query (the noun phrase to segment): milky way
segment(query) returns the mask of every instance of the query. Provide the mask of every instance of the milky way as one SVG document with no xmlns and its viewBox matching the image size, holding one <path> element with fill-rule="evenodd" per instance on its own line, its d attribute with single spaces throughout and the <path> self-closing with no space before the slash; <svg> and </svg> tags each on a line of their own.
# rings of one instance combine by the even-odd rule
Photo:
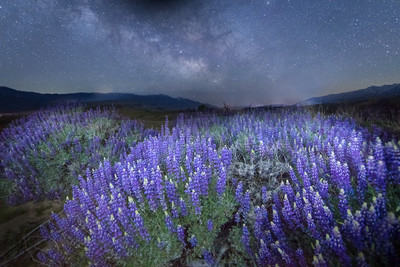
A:
<svg viewBox="0 0 400 267">
<path fill-rule="evenodd" d="M 279 103 L 293 103 L 310 97 L 367 87 L 400 82 L 400 1 L 368 0 L 307 0 L 271 0 L 193 1 L 96 0 L 2 0 L 0 4 L 0 84 L 21 90 L 58 93 L 69 92 L 126 92 L 142 94 L 156 94 L 160 93 L 188 98 L 221 106 L 224 102 L 234 105 L 255 105 Z"/>
</svg>

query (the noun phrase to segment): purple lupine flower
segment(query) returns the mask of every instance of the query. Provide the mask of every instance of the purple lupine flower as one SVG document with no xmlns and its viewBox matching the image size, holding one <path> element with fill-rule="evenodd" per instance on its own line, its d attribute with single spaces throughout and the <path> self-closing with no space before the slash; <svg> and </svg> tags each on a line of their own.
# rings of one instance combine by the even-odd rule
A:
<svg viewBox="0 0 400 267">
<path fill-rule="evenodd" d="M 325 161 L 321 154 L 320 154 L 317 160 L 317 161 L 319 168 L 323 169 L 322 170 L 322 173 L 328 173 L 327 163 L 326 165 L 325 162 Z"/>
<path fill-rule="evenodd" d="M 290 177 L 292 181 L 295 186 L 295 188 L 299 187 L 299 183 L 297 178 L 294 172 L 294 171 L 290 165 L 289 171 Z"/>
<path fill-rule="evenodd" d="M 302 212 L 303 212 L 304 206 L 304 204 L 301 196 L 299 192 L 297 192 L 295 196 L 295 202 L 297 210 L 301 211 Z"/>
<path fill-rule="evenodd" d="M 163 250 L 166 246 L 166 242 L 160 240 L 160 238 L 157 238 L 157 245 L 160 250 Z"/>
<path fill-rule="evenodd" d="M 282 181 L 281 186 L 281 188 L 284 194 L 286 194 L 290 202 L 293 202 L 295 198 L 295 195 L 293 189 L 288 180 L 287 179 L 285 185 Z"/>
<path fill-rule="evenodd" d="M 202 206 L 201 208 L 200 203 L 200 201 L 198 193 L 193 189 L 190 192 L 191 200 L 192 204 L 195 208 L 195 211 L 196 215 L 200 215 L 201 213 Z"/>
<path fill-rule="evenodd" d="M 390 141 L 386 147 L 387 153 L 387 158 L 386 162 L 388 165 L 388 173 L 391 181 L 392 181 L 396 184 L 400 184 L 400 171 L 399 173 L 400 165 L 400 154 L 399 145 L 397 145 L 393 140 L 391 143 Z"/>
<path fill-rule="evenodd" d="M 351 192 L 352 190 L 351 183 L 350 172 L 347 163 L 344 163 L 341 168 L 341 180 L 347 192 Z"/>
<path fill-rule="evenodd" d="M 250 210 L 251 201 L 250 198 L 250 194 L 249 190 L 246 190 L 244 198 L 243 198 L 241 207 L 243 214 L 244 217 L 246 218 Z"/>
<path fill-rule="evenodd" d="M 173 201 L 171 203 L 171 209 L 172 217 L 175 218 L 179 217 L 179 211 L 178 211 L 176 206 L 175 205 Z"/>
<path fill-rule="evenodd" d="M 219 168 L 219 175 L 217 180 L 216 189 L 218 195 L 220 198 L 223 194 L 225 190 L 226 182 L 226 171 L 225 167 L 224 167 L 222 162 L 221 161 Z"/>
<path fill-rule="evenodd" d="M 334 219 L 333 214 L 330 209 L 326 206 L 323 206 L 323 215 L 319 217 L 319 226 L 324 234 L 329 233 L 332 228 L 333 228 L 335 224 L 335 220 Z"/>
<path fill-rule="evenodd" d="M 296 163 L 297 172 L 299 175 L 303 175 L 305 171 L 305 169 L 303 163 L 300 158 L 297 158 L 297 165 Z M 304 184 L 304 181 L 303 182 Z"/>
<path fill-rule="evenodd" d="M 358 173 L 357 180 L 358 181 L 357 188 L 357 194 L 358 200 L 360 204 L 363 203 L 364 199 L 364 195 L 366 191 L 367 187 L 367 185 L 366 170 L 365 165 L 361 164 L 358 169 Z"/>
<path fill-rule="evenodd" d="M 282 214 L 284 219 L 289 225 L 291 229 L 296 229 L 299 225 L 299 221 L 297 221 L 297 218 L 294 213 L 290 203 L 286 194 L 284 196 L 284 201 L 283 205 Z"/>
<path fill-rule="evenodd" d="M 386 192 L 386 176 L 387 170 L 385 162 L 381 160 L 380 159 L 377 163 L 376 172 L 376 187 L 379 191 L 380 193 L 385 194 Z"/>
<path fill-rule="evenodd" d="M 329 197 L 329 192 L 328 194 L 329 186 L 328 181 L 323 179 L 320 179 L 317 183 L 317 188 L 321 196 L 324 200 L 327 200 Z"/>
<path fill-rule="evenodd" d="M 174 232 L 175 232 L 174 226 L 173 222 L 171 218 L 167 212 L 166 210 L 165 213 L 165 222 L 167 227 L 171 234 Z"/>
<path fill-rule="evenodd" d="M 322 254 L 318 254 L 318 256 L 314 255 L 312 264 L 316 267 L 327 267 L 328 265 L 324 259 Z"/>
<path fill-rule="evenodd" d="M 270 222 L 271 229 L 274 234 L 276 237 L 276 239 L 281 240 L 286 240 L 286 237 L 282 229 L 281 230 L 281 226 L 277 224 L 272 221 L 273 222 Z"/>
<path fill-rule="evenodd" d="M 317 267 L 326 267 L 328 266 L 326 262 L 323 257 L 322 253 L 322 249 L 320 244 L 319 241 L 320 240 L 316 240 L 314 255 L 313 260 L 313 265 Z"/>
<path fill-rule="evenodd" d="M 180 225 L 178 225 L 176 230 L 177 232 L 177 234 L 179 241 L 184 245 L 182 246 L 186 246 L 185 239 L 185 235 L 184 228 Z"/>
<path fill-rule="evenodd" d="M 373 155 L 377 162 L 385 160 L 384 155 L 382 143 L 379 137 L 377 137 L 373 149 Z"/>
<path fill-rule="evenodd" d="M 212 232 L 214 228 L 213 222 L 210 218 L 207 222 L 207 227 L 208 231 Z"/>
<path fill-rule="evenodd" d="M 41 251 L 36 255 L 36 256 L 40 263 L 44 264 L 48 264 L 50 263 L 48 258 L 47 253 L 45 253 Z"/>
<path fill-rule="evenodd" d="M 121 238 L 112 238 L 113 245 L 114 249 L 113 249 L 115 254 L 116 253 L 118 257 L 119 258 L 123 258 L 127 256 L 127 250 L 123 241 L 125 239 Z"/>
<path fill-rule="evenodd" d="M 340 185 L 340 180 L 338 180 L 338 175 L 339 175 L 337 166 L 337 162 L 336 157 L 333 151 L 332 151 L 330 155 L 329 161 L 330 169 L 330 175 L 331 173 L 332 180 L 336 185 Z"/>
<path fill-rule="evenodd" d="M 236 212 L 234 216 L 234 219 L 236 223 L 238 223 L 242 220 L 241 219 L 240 213 L 241 214 L 240 212 Z"/>
<path fill-rule="evenodd" d="M 180 198 L 179 201 L 180 211 L 182 216 L 186 216 L 188 213 L 186 204 L 184 200 L 182 199 L 184 198 Z"/>
<path fill-rule="evenodd" d="M 379 247 L 376 247 L 376 252 L 377 254 L 386 258 L 390 264 L 395 264 L 398 262 L 399 258 L 394 245 L 394 236 L 399 235 L 399 219 L 395 217 L 395 216 L 391 211 L 386 217 L 382 219 L 375 229 L 375 240 L 379 245 Z"/>
<path fill-rule="evenodd" d="M 263 186 L 261 192 L 262 190 L 262 201 L 263 205 L 266 205 L 270 199 L 270 195 L 265 186 Z"/>
<path fill-rule="evenodd" d="M 345 143 L 344 146 L 342 143 L 338 144 L 337 149 L 338 160 L 339 159 L 341 161 L 345 160 L 345 154 L 344 149 Z M 345 140 L 341 141 L 344 142 L 345 142 Z"/>
<path fill-rule="evenodd" d="M 46 240 L 49 240 L 51 236 L 49 231 L 46 227 L 42 226 L 39 229 L 40 232 L 42 237 Z"/>
<path fill-rule="evenodd" d="M 276 208 L 276 210 L 281 210 L 282 208 L 281 202 L 278 191 L 275 191 L 273 194 L 274 205 Z"/>
<path fill-rule="evenodd" d="M 138 211 L 137 209 L 135 212 L 134 223 L 137 228 L 138 229 L 140 234 L 143 239 L 143 240 L 150 241 L 151 238 L 147 231 L 147 229 L 145 228 L 143 220 L 141 216 Z"/>
<path fill-rule="evenodd" d="M 192 235 L 190 239 L 190 243 L 193 248 L 197 246 L 197 239 L 195 235 Z"/>
<path fill-rule="evenodd" d="M 332 231 L 332 235 L 327 234 L 325 242 L 326 242 L 328 247 L 339 257 L 339 260 L 343 265 L 348 266 L 350 265 L 350 259 L 348 255 L 347 256 L 346 248 L 343 241 L 339 230 L 337 226 L 335 226 Z"/>
<path fill-rule="evenodd" d="M 272 260 L 272 256 L 270 251 L 265 243 L 263 239 L 260 239 L 260 248 L 258 254 L 259 257 L 261 262 L 259 263 L 262 263 L 258 265 L 262 265 L 265 263 L 267 263 L 271 265 L 273 264 Z"/>
<path fill-rule="evenodd" d="M 240 204 L 242 204 L 243 200 L 243 185 L 242 181 L 240 181 L 236 189 L 235 193 L 235 197 L 236 201 Z"/>
<path fill-rule="evenodd" d="M 165 184 L 166 190 L 165 190 L 167 194 L 168 200 L 171 202 L 177 202 L 177 196 L 176 187 L 177 185 L 173 183 L 172 179 L 167 180 L 167 176 L 165 176 Z"/>
<path fill-rule="evenodd" d="M 315 160 L 310 161 L 312 162 L 311 175 L 311 179 L 313 184 L 317 184 L 319 180 L 318 177 L 318 168 L 315 162 Z"/>
<path fill-rule="evenodd" d="M 225 168 L 229 166 L 231 163 L 232 157 L 232 153 L 228 148 L 224 147 L 221 150 L 221 160 L 223 163 L 225 167 Z"/>
<path fill-rule="evenodd" d="M 320 239 L 321 237 L 321 236 L 316 226 L 313 218 L 312 217 L 311 213 L 308 213 L 307 216 L 307 223 L 308 229 L 313 237 L 316 239 Z"/>
<path fill-rule="evenodd" d="M 314 218 L 318 221 L 323 221 L 325 216 L 324 208 L 325 204 L 318 191 L 313 191 L 313 192 L 310 198 L 311 198 L 313 209 Z"/>
<path fill-rule="evenodd" d="M 311 185 L 307 172 L 305 172 L 301 175 L 303 182 L 303 187 L 305 188 L 309 188 Z"/>
<path fill-rule="evenodd" d="M 246 225 L 247 224 L 243 224 L 243 226 L 242 233 L 243 231 L 242 238 L 242 243 L 244 247 L 245 247 L 248 254 L 248 255 L 252 256 L 253 255 L 252 251 L 250 247 L 250 234 L 248 229 Z"/>
<path fill-rule="evenodd" d="M 339 194 L 339 211 L 342 219 L 344 219 L 346 217 L 348 208 L 348 204 L 347 197 L 343 188 L 341 188 Z"/>
<path fill-rule="evenodd" d="M 309 213 L 312 214 L 312 206 L 310 202 L 307 197 L 305 197 L 307 194 L 304 188 L 303 191 L 303 198 L 302 198 L 304 203 L 303 208 L 303 213 L 305 218 L 307 218 Z"/>
<path fill-rule="evenodd" d="M 354 246 L 360 251 L 364 249 L 363 239 L 361 235 L 361 227 L 360 223 L 356 220 L 355 221 L 354 217 L 349 209 L 347 215 L 347 217 L 344 222 L 342 229 L 347 238 L 350 239 Z"/>
<path fill-rule="evenodd" d="M 300 248 L 298 248 L 295 253 L 296 253 L 296 256 L 297 262 L 299 265 L 300 266 L 307 266 L 306 260 L 304 254 L 303 250 Z"/>
<path fill-rule="evenodd" d="M 203 257 L 206 261 L 208 265 L 213 266 L 215 263 L 214 257 L 213 256 L 208 250 L 203 248 L 202 251 Z"/>
<path fill-rule="evenodd" d="M 377 216 L 376 211 L 373 205 L 371 205 L 369 209 L 363 214 L 364 216 L 365 221 L 365 225 L 369 228 L 370 231 L 374 231 L 376 227 L 378 224 L 378 220 Z M 365 205 L 366 207 L 366 204 Z"/>
<path fill-rule="evenodd" d="M 280 256 L 284 261 L 284 264 L 287 265 L 291 265 L 292 263 L 292 261 L 290 255 L 289 256 L 282 245 L 282 242 L 281 242 L 277 240 L 278 241 L 274 241 L 276 242 L 270 245 L 275 249 L 276 249 Z"/>
<path fill-rule="evenodd" d="M 368 182 L 373 185 L 378 186 L 377 184 L 376 177 L 376 171 L 375 160 L 373 156 L 371 155 L 369 156 L 368 157 L 366 162 L 367 176 Z"/>
<path fill-rule="evenodd" d="M 148 180 L 148 178 L 144 177 L 143 182 L 144 191 L 150 207 L 152 211 L 154 211 L 158 208 L 158 204 L 157 202 L 158 198 L 158 194 L 155 182 L 154 180 Z M 143 169 L 144 173 L 143 173 L 145 176 L 146 169 Z M 149 174 L 146 174 L 147 177 L 149 177 L 147 175 Z"/>
<path fill-rule="evenodd" d="M 255 225 L 255 229 L 257 224 L 258 225 L 260 230 L 259 235 L 256 234 L 256 238 L 257 236 L 260 240 L 262 237 L 265 241 L 265 237 L 264 233 L 261 233 L 262 229 L 268 225 L 269 225 L 268 219 L 268 215 L 267 211 L 264 206 L 263 204 L 260 208 L 258 205 L 255 209 L 256 220 Z M 255 233 L 257 233 L 257 230 L 255 230 Z"/>
<path fill-rule="evenodd" d="M 55 266 L 59 265 L 64 262 L 65 257 L 58 251 L 54 249 L 50 249 L 47 253 L 47 256 L 50 258 L 51 262 L 52 265 Z"/>
<path fill-rule="evenodd" d="M 377 197 L 373 197 L 373 201 L 375 212 L 376 210 L 376 215 L 378 219 L 383 219 L 387 214 L 386 206 L 386 202 L 382 194 L 378 194 Z"/>
</svg>

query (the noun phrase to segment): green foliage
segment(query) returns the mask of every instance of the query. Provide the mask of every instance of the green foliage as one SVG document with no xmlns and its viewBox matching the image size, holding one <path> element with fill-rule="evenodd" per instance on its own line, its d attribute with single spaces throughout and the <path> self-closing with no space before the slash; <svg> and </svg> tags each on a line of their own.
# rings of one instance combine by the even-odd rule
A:
<svg viewBox="0 0 400 267">
<path fill-rule="evenodd" d="M 152 212 L 148 207 L 142 209 L 142 215 L 144 222 L 151 237 L 151 240 L 147 243 L 146 241 L 139 239 L 139 247 L 131 250 L 132 256 L 125 261 L 124 265 L 129 266 L 165 266 L 171 261 L 180 257 L 182 250 L 182 246 L 176 235 L 171 235 L 165 224 L 165 215 L 163 210 L 159 209 L 155 212 Z"/>
<path fill-rule="evenodd" d="M 224 134 L 226 130 L 225 129 L 222 125 L 215 124 L 209 128 L 208 133 L 213 137 L 214 143 L 215 143 L 217 147 L 222 147 L 227 144 L 225 144 L 223 138 L 222 140 L 222 135 Z"/>
<path fill-rule="evenodd" d="M 6 179 L 2 178 L 0 178 L 0 199 L 3 199 L 7 198 L 12 191 L 13 189 L 13 182 L 10 181 Z"/>
<path fill-rule="evenodd" d="M 247 252 L 246 252 L 241 240 L 242 240 L 242 230 L 239 226 L 234 226 L 230 231 L 228 240 L 231 248 L 229 260 L 228 258 L 227 262 L 230 266 L 231 265 L 233 264 L 239 266 L 247 266 L 246 259 L 249 260 L 247 256 Z"/>
<path fill-rule="evenodd" d="M 107 139 L 118 131 L 121 122 L 119 120 L 107 118 L 99 118 L 92 121 L 83 127 L 70 124 L 65 125 L 63 129 L 49 136 L 45 142 L 39 143 L 36 150 L 27 155 L 28 162 L 33 166 L 37 173 L 37 177 L 44 192 L 50 192 L 58 190 L 61 188 L 68 194 L 72 184 L 76 184 L 78 175 L 83 174 L 88 166 L 93 166 L 98 159 L 108 158 L 112 162 L 118 161 L 118 156 L 112 154 L 111 147 L 106 145 Z M 133 142 L 138 136 L 131 135 L 128 141 Z M 99 143 L 94 143 L 92 139 L 97 139 Z M 95 151 L 91 147 L 96 144 Z M 71 140 L 71 143 L 67 143 L 66 140 Z"/>
<path fill-rule="evenodd" d="M 201 215 L 196 215 L 193 205 L 187 205 L 189 215 L 184 217 L 172 218 L 175 227 L 181 225 L 185 230 L 185 239 L 186 245 L 184 246 L 179 240 L 176 233 L 172 234 L 167 228 L 165 222 L 165 212 L 160 208 L 153 213 L 145 202 L 140 209 L 140 214 L 142 215 L 144 222 L 152 239 L 147 243 L 144 239 L 139 241 L 139 248 L 131 251 L 132 255 L 122 264 L 126 266 L 165 266 L 177 259 L 182 258 L 188 262 L 193 261 L 202 257 L 202 249 L 207 249 L 216 254 L 215 248 L 217 245 L 217 239 L 221 231 L 222 226 L 232 218 L 236 205 L 233 193 L 229 190 L 225 192 L 223 196 L 219 198 L 214 190 L 210 190 L 209 196 L 200 198 L 203 206 Z M 193 249 L 190 244 L 190 237 L 195 236 L 197 240 L 197 246 Z M 207 228 L 207 222 L 210 218 L 213 222 L 213 228 L 211 232 Z M 186 195 L 185 201 L 189 202 L 189 197 Z"/>
<path fill-rule="evenodd" d="M 233 213 L 235 209 L 236 203 L 234 199 L 234 194 L 229 190 L 224 193 L 223 198 L 219 199 L 215 193 L 210 194 L 208 198 L 203 198 L 203 206 L 204 208 L 200 217 L 192 216 L 187 217 L 188 233 L 188 239 L 193 235 L 197 238 L 198 244 L 194 249 L 190 258 L 192 259 L 201 257 L 202 249 L 206 249 L 216 254 L 215 248 L 217 244 L 217 238 L 223 225 L 229 221 L 233 217 Z M 207 229 L 207 220 L 212 220 L 213 224 L 213 228 L 211 232 Z M 194 212 L 190 213 L 194 215 Z"/>
</svg>

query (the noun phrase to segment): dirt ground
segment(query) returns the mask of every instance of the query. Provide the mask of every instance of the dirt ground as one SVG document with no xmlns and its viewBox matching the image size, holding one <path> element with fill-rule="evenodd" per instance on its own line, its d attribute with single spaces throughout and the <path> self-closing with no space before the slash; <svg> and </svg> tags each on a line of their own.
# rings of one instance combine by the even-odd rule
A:
<svg viewBox="0 0 400 267">
<path fill-rule="evenodd" d="M 0 209 L 0 266 L 3 266 L 4 263 L 18 255 L 22 251 L 41 240 L 40 231 L 36 228 L 49 219 L 52 212 L 59 212 L 62 208 L 62 203 L 60 200 L 54 201 L 45 200 L 47 201 L 25 203 L 21 205 L 8 207 L 2 203 Z M 36 252 L 33 248 L 30 252 L 20 256 L 13 261 L 4 266 L 33 266 L 35 265 L 31 258 L 32 254 Z M 24 238 L 29 232 L 30 234 L 25 238 Z"/>
</svg>

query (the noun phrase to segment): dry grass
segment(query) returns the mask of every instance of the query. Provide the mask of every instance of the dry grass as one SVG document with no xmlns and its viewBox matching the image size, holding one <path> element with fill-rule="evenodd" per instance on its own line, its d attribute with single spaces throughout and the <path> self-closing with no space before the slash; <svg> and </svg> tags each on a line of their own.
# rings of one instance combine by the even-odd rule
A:
<svg viewBox="0 0 400 267">
<path fill-rule="evenodd" d="M 147 128 L 151 128 L 160 130 L 162 125 L 164 125 L 166 117 L 168 117 L 169 122 L 172 123 L 182 111 L 174 111 L 154 110 L 150 110 L 133 108 L 123 106 L 119 107 L 116 107 L 118 111 L 121 115 L 125 116 L 131 119 L 141 120 Z"/>
</svg>

